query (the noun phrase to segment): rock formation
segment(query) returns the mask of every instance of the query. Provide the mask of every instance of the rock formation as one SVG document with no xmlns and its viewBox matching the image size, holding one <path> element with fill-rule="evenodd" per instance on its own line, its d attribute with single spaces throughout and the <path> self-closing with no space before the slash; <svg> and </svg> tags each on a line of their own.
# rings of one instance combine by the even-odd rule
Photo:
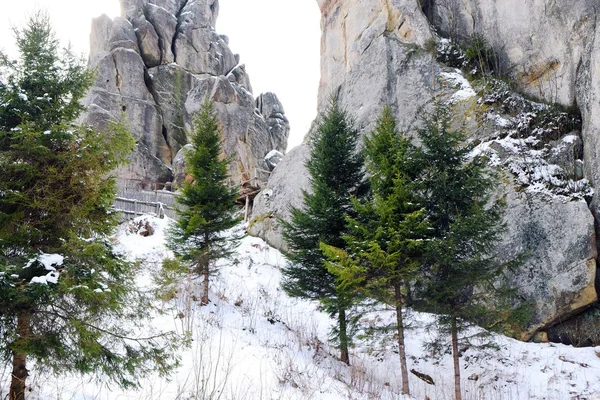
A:
<svg viewBox="0 0 600 400">
<path fill-rule="evenodd" d="M 587 0 L 575 2 L 564 0 L 548 2 L 542 0 L 497 2 L 493 0 L 426 0 L 429 19 L 442 32 L 459 40 L 468 38 L 471 34 L 480 34 L 490 43 L 499 55 L 505 72 L 510 75 L 523 91 L 550 102 L 557 102 L 567 106 L 578 105 L 583 115 L 583 126 L 582 135 L 584 143 L 585 173 L 595 188 L 600 186 L 600 86 L 598 81 L 600 72 L 600 29 L 597 24 L 600 14 L 597 1 Z M 594 199 L 593 212 L 598 215 L 597 194 Z"/>
<path fill-rule="evenodd" d="M 102 127 L 108 120 L 121 118 L 121 113 L 138 142 L 130 164 L 120 172 L 121 185 L 143 185 L 156 182 L 163 183 L 174 180 L 179 184 L 184 177 L 182 149 L 188 142 L 187 134 L 192 130 L 193 115 L 207 98 L 213 100 L 223 131 L 224 150 L 227 155 L 234 156 L 230 171 L 233 181 L 251 187 L 261 187 L 268 178 L 269 167 L 263 157 L 273 150 L 286 153 L 289 125 L 281 104 L 273 93 L 267 93 L 254 99 L 248 76 L 237 55 L 229 50 L 227 37 L 216 33 L 214 26 L 218 13 L 218 0 L 121 0 L 123 16 L 112 20 L 105 15 L 93 20 L 89 66 L 97 71 L 96 81 L 87 98 L 88 111 L 84 121 Z"/>
<path fill-rule="evenodd" d="M 542 0 L 498 2 L 491 0 L 360 0 L 317 0 L 322 13 L 321 80 L 319 91 L 319 109 L 323 110 L 330 96 L 336 94 L 342 106 L 355 116 L 365 134 L 371 130 L 384 104 L 391 105 L 401 130 L 409 132 L 418 121 L 419 110 L 432 102 L 434 96 L 444 96 L 462 110 L 474 138 L 481 140 L 499 165 L 505 167 L 507 180 L 498 193 L 507 199 L 506 221 L 509 228 L 499 248 L 504 255 L 527 254 L 523 265 L 506 275 L 507 282 L 517 289 L 519 299 L 532 307 L 532 319 L 521 337 L 528 340 L 536 332 L 581 312 L 597 301 L 595 286 L 597 249 L 593 213 L 597 200 L 593 200 L 591 210 L 583 199 L 591 196 L 581 172 L 595 188 L 600 181 L 599 86 L 600 66 L 596 22 L 598 15 L 592 0 L 574 3 L 560 0 L 547 5 Z M 536 110 L 546 112 L 545 104 L 530 103 L 518 96 L 503 94 L 502 101 L 517 105 L 517 110 L 507 111 L 507 107 L 494 105 L 495 100 L 477 98 L 474 91 L 465 98 L 456 99 L 455 71 L 436 61 L 428 47 L 439 38 L 434 31 L 461 41 L 475 33 L 482 34 L 499 54 L 503 70 L 511 73 L 520 90 L 544 101 L 569 105 L 576 104 L 582 109 L 583 131 L 563 131 L 553 134 L 552 142 L 528 124 L 527 116 Z M 298 206 L 309 183 L 303 163 L 310 151 L 306 143 L 288 153 L 274 170 L 265 190 L 255 199 L 251 232 L 260 235 L 276 246 L 284 246 L 277 218 L 288 218 L 288 205 Z M 527 136 L 520 130 L 524 123 L 534 132 L 531 146 L 517 154 L 537 155 L 540 169 L 521 165 L 511 153 L 516 148 L 509 142 L 495 139 Z"/>
</svg>

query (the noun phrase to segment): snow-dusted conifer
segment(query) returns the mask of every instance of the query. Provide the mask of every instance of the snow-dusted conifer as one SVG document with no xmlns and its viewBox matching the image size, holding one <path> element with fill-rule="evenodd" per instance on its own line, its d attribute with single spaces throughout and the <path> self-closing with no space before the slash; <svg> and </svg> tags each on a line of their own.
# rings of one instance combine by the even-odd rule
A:
<svg viewBox="0 0 600 400">
<path fill-rule="evenodd" d="M 422 120 L 422 127 L 416 131 L 422 144 L 414 157 L 419 169 L 418 190 L 426 209 L 432 230 L 422 274 L 417 288 L 421 289 L 418 296 L 425 303 L 428 310 L 437 314 L 441 323 L 451 335 L 455 376 L 455 400 L 461 400 L 459 355 L 458 346 L 460 332 L 465 322 L 474 322 L 485 326 L 487 319 L 493 314 L 484 304 L 482 295 L 489 296 L 490 292 L 483 289 L 487 286 L 490 290 L 495 291 L 492 285 L 505 265 L 501 264 L 493 252 L 493 245 L 498 242 L 503 227 L 501 223 L 502 213 L 501 201 L 493 199 L 492 195 L 498 183 L 496 175 L 487 167 L 484 158 L 470 156 L 471 147 L 466 141 L 466 133 L 460 129 L 453 129 L 453 115 L 448 106 L 437 103 L 431 113 L 426 113 Z"/>
<path fill-rule="evenodd" d="M 334 333 L 339 342 L 342 361 L 349 363 L 348 348 L 350 340 L 347 312 L 354 303 L 353 293 L 347 290 L 342 290 L 336 283 L 336 277 L 324 266 L 325 257 L 320 248 L 320 243 L 341 248 L 344 247 L 343 235 L 348 232 L 345 218 L 347 213 L 352 211 L 351 196 L 361 195 L 365 187 L 363 173 L 362 155 L 357 151 L 358 131 L 354 126 L 352 119 L 338 104 L 336 99 L 332 99 L 328 108 L 320 117 L 315 136 L 310 140 L 311 154 L 306 164 L 310 176 L 311 190 L 304 193 L 304 204 L 302 208 L 291 208 L 291 222 L 284 222 L 284 237 L 289 249 L 288 256 L 290 263 L 283 271 L 284 280 L 283 287 L 290 295 L 304 298 L 320 300 L 331 315 L 337 318 L 338 325 Z"/>
<path fill-rule="evenodd" d="M 47 16 L 40 12 L 31 18 L 25 28 L 15 31 L 21 59 L 14 61 L 3 55 L 1 59 L 0 102 L 0 173 L 0 356 L 12 360 L 12 379 L 9 396 L 11 400 L 25 399 L 28 360 L 34 360 L 39 367 L 60 372 L 72 371 L 106 376 L 124 387 L 135 385 L 138 379 L 153 370 L 167 372 L 172 364 L 171 337 L 159 335 L 150 339 L 140 339 L 136 322 L 143 314 L 140 309 L 147 306 L 134 290 L 135 267 L 116 253 L 107 237 L 117 224 L 117 216 L 112 209 L 116 188 L 115 177 L 110 173 L 125 161 L 134 144 L 132 136 L 122 125 L 116 124 L 104 132 L 72 124 L 82 109 L 80 101 L 92 82 L 92 77 L 83 64 L 67 51 L 61 54 Z"/>
<path fill-rule="evenodd" d="M 168 234 L 168 245 L 181 260 L 189 264 L 191 270 L 203 276 L 204 280 L 201 304 L 205 305 L 209 303 L 209 278 L 216 260 L 229 255 L 237 242 L 236 238 L 224 235 L 225 231 L 235 226 L 241 219 L 234 216 L 238 208 L 236 201 L 239 196 L 238 190 L 228 185 L 228 172 L 229 159 L 222 157 L 221 136 L 217 118 L 211 101 L 205 100 L 198 114 L 194 118 L 194 130 L 191 141 L 192 147 L 185 155 L 186 163 L 186 172 L 191 179 L 185 182 L 176 201 L 182 206 L 177 209 L 178 219 Z"/>
<path fill-rule="evenodd" d="M 371 196 L 364 202 L 354 201 L 357 218 L 348 218 L 350 233 L 345 236 L 347 252 L 329 247 L 324 247 L 329 259 L 328 268 L 337 275 L 341 284 L 384 302 L 391 304 L 395 307 L 397 336 L 401 369 L 402 389 L 403 394 L 409 394 L 408 372 L 404 339 L 404 321 L 402 308 L 406 306 L 408 284 L 417 276 L 428 231 L 428 225 L 425 214 L 414 189 L 415 170 L 411 157 L 415 150 L 409 139 L 397 131 L 396 124 L 390 108 L 386 106 L 377 122 L 376 128 L 365 140 L 365 162 L 371 188 Z"/>
</svg>

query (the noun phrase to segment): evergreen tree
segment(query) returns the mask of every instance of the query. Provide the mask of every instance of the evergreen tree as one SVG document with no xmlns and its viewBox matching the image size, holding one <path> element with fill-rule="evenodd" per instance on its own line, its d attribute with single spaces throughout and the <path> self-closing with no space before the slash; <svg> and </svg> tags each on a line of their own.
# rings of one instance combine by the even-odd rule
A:
<svg viewBox="0 0 600 400">
<path fill-rule="evenodd" d="M 348 218 L 350 233 L 344 237 L 350 252 L 346 252 L 330 247 L 323 247 L 329 258 L 328 266 L 331 272 L 335 273 L 342 285 L 362 292 L 381 301 L 394 305 L 397 318 L 396 324 L 402 380 L 402 390 L 404 394 L 410 394 L 404 340 L 404 322 L 402 309 L 406 304 L 409 281 L 415 277 L 420 265 L 426 237 L 429 231 L 425 213 L 413 191 L 415 170 L 410 157 L 416 149 L 411 145 L 410 140 L 397 131 L 395 120 L 389 107 L 385 107 L 373 133 L 365 141 L 366 167 L 372 192 L 368 202 L 353 202 L 357 213 L 357 218 Z"/>
<path fill-rule="evenodd" d="M 291 208 L 291 222 L 283 222 L 283 235 L 289 249 L 287 255 L 290 262 L 283 270 L 283 288 L 291 296 L 320 300 L 329 314 L 337 318 L 338 324 L 334 333 L 339 342 L 342 362 L 349 363 L 348 347 L 350 339 L 347 313 L 354 302 L 352 293 L 337 286 L 335 276 L 327 270 L 324 263 L 325 257 L 319 247 L 321 242 L 335 247 L 344 248 L 343 236 L 347 231 L 345 215 L 352 211 L 351 196 L 360 196 L 365 191 L 362 156 L 357 150 L 358 131 L 353 125 L 353 121 L 333 98 L 328 108 L 320 117 L 316 133 L 310 142 L 311 153 L 306 165 L 310 175 L 311 190 L 303 194 L 304 208 Z"/>
<path fill-rule="evenodd" d="M 221 157 L 221 137 L 217 118 L 213 110 L 213 103 L 207 100 L 194 119 L 194 133 L 191 140 L 192 148 L 185 154 L 187 174 L 192 178 L 192 182 L 185 182 L 176 200 L 181 207 L 177 208 L 178 219 L 169 233 L 167 240 L 168 245 L 181 260 L 189 264 L 195 273 L 202 274 L 204 278 L 201 304 L 208 304 L 209 277 L 217 259 L 228 256 L 237 242 L 236 238 L 224 236 L 224 231 L 231 228 L 242 220 L 233 216 L 237 210 L 236 201 L 239 195 L 237 189 L 229 187 L 227 183 L 229 161 Z"/>
<path fill-rule="evenodd" d="M 28 360 L 33 358 L 39 366 L 56 372 L 75 371 L 103 375 L 124 386 L 134 386 L 139 378 L 155 369 L 165 373 L 173 366 L 172 350 L 173 337 L 162 335 L 142 339 L 138 335 L 141 311 L 148 304 L 133 290 L 136 268 L 116 253 L 106 235 L 113 232 L 118 219 L 112 208 L 116 188 L 115 177 L 110 173 L 125 161 L 134 144 L 132 136 L 120 125 L 113 125 L 111 131 L 101 132 L 72 124 L 82 110 L 80 101 L 92 82 L 92 77 L 83 64 L 68 52 L 60 53 L 47 16 L 40 13 L 31 18 L 25 29 L 15 31 L 21 59 L 14 61 L 3 55 L 0 60 L 0 166 L 3 172 L 0 176 L 0 333 L 0 354 L 7 361 L 12 359 L 12 379 L 9 396 L 11 400 L 25 399 Z"/>
<path fill-rule="evenodd" d="M 486 320 L 493 313 L 485 307 L 482 296 L 490 293 L 483 289 L 488 284 L 488 289 L 493 290 L 492 284 L 504 266 L 498 263 L 491 249 L 498 240 L 503 228 L 501 202 L 493 199 L 492 194 L 497 185 L 497 176 L 487 168 L 484 158 L 470 156 L 472 147 L 466 143 L 466 132 L 452 128 L 453 116 L 447 106 L 436 104 L 432 113 L 424 115 L 422 126 L 417 132 L 422 145 L 415 155 L 419 171 L 419 194 L 423 199 L 432 230 L 432 236 L 428 246 L 427 255 L 422 272 L 420 298 L 424 300 L 428 310 L 437 314 L 441 323 L 451 333 L 455 380 L 455 399 L 461 399 L 460 370 L 458 347 L 459 334 L 465 322 L 473 322 L 485 326 Z"/>
</svg>

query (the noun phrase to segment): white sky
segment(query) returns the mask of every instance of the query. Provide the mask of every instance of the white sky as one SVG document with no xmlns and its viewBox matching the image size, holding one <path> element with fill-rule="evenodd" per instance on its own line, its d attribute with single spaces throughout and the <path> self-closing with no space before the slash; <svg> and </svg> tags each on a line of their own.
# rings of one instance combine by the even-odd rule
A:
<svg viewBox="0 0 600 400">
<path fill-rule="evenodd" d="M 249 75 L 255 96 L 266 91 L 275 92 L 282 102 L 291 126 L 289 149 L 301 142 L 316 114 L 317 93 L 319 78 L 319 51 L 320 35 L 318 6 L 316 0 L 220 0 L 220 12 L 216 28 L 218 33 L 228 35 L 233 53 L 239 53 Z M 120 0 L 3 0 L 0 22 L 0 48 L 14 55 L 14 39 L 10 27 L 23 26 L 28 16 L 38 9 L 48 11 L 57 33 L 65 45 L 69 41 L 76 52 L 87 55 L 89 48 L 89 35 L 91 19 L 105 13 L 111 17 L 120 15 Z"/>
</svg>

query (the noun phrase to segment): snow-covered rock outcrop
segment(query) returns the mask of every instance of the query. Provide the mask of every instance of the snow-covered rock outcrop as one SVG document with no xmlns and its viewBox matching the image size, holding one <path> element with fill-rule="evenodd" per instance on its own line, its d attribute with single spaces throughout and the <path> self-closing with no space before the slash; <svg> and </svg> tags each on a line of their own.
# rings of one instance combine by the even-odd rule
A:
<svg viewBox="0 0 600 400">
<path fill-rule="evenodd" d="M 518 269 L 508 274 L 507 279 L 517 290 L 519 300 L 533 306 L 532 320 L 521 338 L 528 339 L 537 331 L 578 313 L 597 301 L 595 286 L 597 248 L 595 240 L 594 218 L 584 199 L 589 199 L 594 193 L 588 186 L 600 181 L 600 152 L 594 141 L 600 138 L 595 132 L 600 126 L 594 119 L 592 110 L 600 106 L 593 83 L 599 73 L 592 58 L 596 13 L 589 0 L 571 7 L 571 2 L 559 1 L 548 7 L 532 2 L 497 2 L 485 0 L 470 0 L 466 9 L 459 8 L 462 3 L 451 0 L 434 2 L 406 0 L 368 1 L 346 0 L 318 0 L 322 15 L 321 80 L 319 91 L 319 108 L 323 110 L 331 94 L 336 94 L 341 105 L 356 117 L 365 134 L 371 130 L 383 106 L 390 105 L 398 121 L 399 130 L 409 131 L 418 121 L 419 111 L 431 103 L 435 95 L 441 95 L 456 105 L 476 139 L 488 147 L 507 174 L 506 184 L 499 188 L 499 194 L 507 199 L 506 220 L 510 228 L 500 246 L 504 254 L 526 254 L 526 260 Z M 539 120 L 535 106 L 541 114 L 546 108 L 505 92 L 497 99 L 481 98 L 457 72 L 436 61 L 430 45 L 436 29 L 456 37 L 468 37 L 475 30 L 483 33 L 503 56 L 504 68 L 511 68 L 524 91 L 546 100 L 569 105 L 577 99 L 583 110 L 583 130 L 552 132 L 553 139 L 549 140 L 543 128 L 537 130 L 527 118 Z M 278 247 L 283 246 L 278 218 L 287 218 L 287 204 L 299 206 L 302 190 L 308 188 L 308 179 L 297 179 L 307 175 L 303 164 L 308 154 L 308 146 L 304 144 L 285 157 L 274 171 L 266 189 L 256 198 L 250 230 Z M 454 17 L 442 7 L 456 4 L 458 8 Z M 525 16 L 511 21 L 511 15 L 518 12 Z M 505 147 L 512 141 L 516 153 Z"/>
<path fill-rule="evenodd" d="M 470 0 L 459 2 L 455 0 L 424 0 L 426 11 L 429 18 L 440 31 L 454 38 L 466 38 L 475 33 L 483 35 L 499 55 L 503 70 L 510 75 L 523 91 L 550 102 L 557 102 L 567 106 L 575 104 L 581 109 L 583 120 L 582 136 L 584 144 L 585 174 L 594 187 L 600 187 L 600 77 L 600 31 L 598 25 L 599 12 L 597 0 L 572 1 L 560 0 L 549 2 L 541 0 L 520 1 Z M 591 210 L 598 216 L 599 207 L 596 193 Z"/>
<path fill-rule="evenodd" d="M 123 182 L 165 182 L 173 180 L 172 166 L 175 159 L 179 162 L 184 158 L 179 153 L 188 141 L 186 134 L 191 128 L 192 117 L 206 98 L 213 100 L 223 129 L 225 154 L 234 156 L 230 171 L 233 181 L 251 186 L 260 186 L 266 181 L 268 168 L 263 158 L 273 149 L 285 153 L 290 125 L 275 94 L 265 94 L 254 100 L 248 76 L 238 56 L 229 49 L 227 37 L 217 33 L 214 27 L 218 12 L 218 0 L 187 1 L 179 0 L 121 0 L 123 16 L 112 20 L 105 15 L 93 20 L 89 66 L 97 71 L 96 82 L 86 100 L 89 110 L 85 118 L 86 122 L 101 126 L 111 119 L 119 118 L 123 114 L 138 143 L 130 165 L 120 172 Z"/>
</svg>

